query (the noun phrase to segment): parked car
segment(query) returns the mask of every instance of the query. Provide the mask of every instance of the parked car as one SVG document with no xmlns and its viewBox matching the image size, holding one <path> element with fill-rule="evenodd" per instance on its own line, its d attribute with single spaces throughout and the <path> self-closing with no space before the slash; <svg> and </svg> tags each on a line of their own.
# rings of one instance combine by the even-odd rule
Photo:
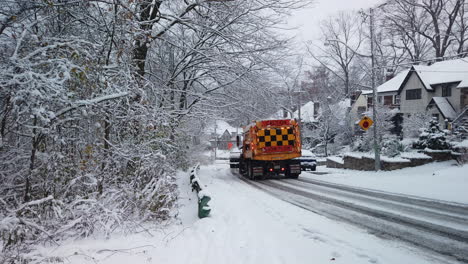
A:
<svg viewBox="0 0 468 264">
<path fill-rule="evenodd" d="M 305 171 L 308 169 L 312 171 L 314 171 L 316 170 L 317 162 L 316 156 L 311 152 L 303 149 L 302 152 L 302 156 L 298 158 L 295 158 L 301 161 L 301 170 Z"/>
<path fill-rule="evenodd" d="M 239 164 L 241 152 L 237 149 L 233 149 L 232 151 L 231 149 L 229 161 L 230 163 L 230 168 L 239 168 Z"/>
</svg>

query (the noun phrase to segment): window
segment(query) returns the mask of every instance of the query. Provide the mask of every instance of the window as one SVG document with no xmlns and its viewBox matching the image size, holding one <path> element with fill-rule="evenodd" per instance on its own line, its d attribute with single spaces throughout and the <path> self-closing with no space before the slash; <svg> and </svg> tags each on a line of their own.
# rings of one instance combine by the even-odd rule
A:
<svg viewBox="0 0 468 264">
<path fill-rule="evenodd" d="M 394 104 L 396 105 L 400 105 L 400 96 L 399 95 L 395 95 L 394 98 Z"/>
<path fill-rule="evenodd" d="M 408 89 L 410 90 L 406 90 L 406 100 L 416 100 L 421 99 L 421 89 Z"/>
<path fill-rule="evenodd" d="M 363 113 L 367 110 L 365 106 L 359 106 L 357 109 L 358 114 L 362 114 Z"/>
<path fill-rule="evenodd" d="M 378 103 L 382 103 L 382 96 L 378 96 Z"/>
<path fill-rule="evenodd" d="M 384 105 L 392 105 L 393 101 L 393 96 L 384 96 Z"/>
<path fill-rule="evenodd" d="M 442 87 L 442 97 L 450 97 L 452 95 L 451 92 L 451 86 L 448 84 L 443 84 Z"/>
<path fill-rule="evenodd" d="M 367 106 L 369 109 L 372 105 L 372 98 L 370 95 L 367 99 Z"/>
</svg>

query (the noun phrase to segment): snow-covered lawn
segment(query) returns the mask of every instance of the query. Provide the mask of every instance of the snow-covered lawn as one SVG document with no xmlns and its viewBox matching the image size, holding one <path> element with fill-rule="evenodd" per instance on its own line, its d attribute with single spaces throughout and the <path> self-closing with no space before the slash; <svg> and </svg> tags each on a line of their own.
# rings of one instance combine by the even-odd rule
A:
<svg viewBox="0 0 468 264">
<path fill-rule="evenodd" d="M 107 263 L 111 264 L 168 263 L 192 264 L 247 263 L 257 264 L 262 263 L 274 264 L 279 263 L 354 263 L 442 263 L 443 261 L 416 249 L 412 249 L 399 241 L 380 239 L 356 227 L 320 216 L 280 200 L 243 182 L 230 172 L 227 164 L 216 164 L 208 166 L 202 166 L 199 175 L 203 183 L 207 185 L 212 196 L 210 204 L 212 215 L 208 218 L 200 220 L 196 217 L 196 195 L 189 190 L 189 181 L 187 173 L 180 174 L 181 190 L 180 210 L 177 222 L 165 227 L 161 226 L 148 226 L 148 231 L 126 236 L 115 236 L 109 240 L 89 238 L 77 241 L 68 241 L 57 247 L 41 248 L 37 250 L 45 257 L 62 257 L 65 263 Z"/>
<path fill-rule="evenodd" d="M 319 175 L 308 173 L 302 173 L 300 177 L 310 178 L 330 182 L 372 189 L 395 193 L 399 193 L 440 200 L 462 203 L 468 204 L 468 165 L 458 166 L 455 161 L 449 161 L 445 162 L 436 162 L 416 167 L 408 168 L 392 171 L 381 171 L 377 172 L 369 171 L 362 171 L 342 169 L 333 169 L 322 166 L 317 168 L 317 172 L 328 172 L 328 174 L 323 174 Z"/>
</svg>

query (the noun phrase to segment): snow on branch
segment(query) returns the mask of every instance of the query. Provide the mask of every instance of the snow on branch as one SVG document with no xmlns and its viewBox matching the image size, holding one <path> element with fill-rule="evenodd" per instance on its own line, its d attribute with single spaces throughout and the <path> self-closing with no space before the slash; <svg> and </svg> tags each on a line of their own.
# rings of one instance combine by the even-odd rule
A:
<svg viewBox="0 0 468 264">
<path fill-rule="evenodd" d="M 110 94 L 112 95 L 107 95 L 92 99 L 88 100 L 81 100 L 74 103 L 73 106 L 67 107 L 55 113 L 55 116 L 52 118 L 56 118 L 61 116 L 69 112 L 78 108 L 86 106 L 93 105 L 106 101 L 117 99 L 123 97 L 129 96 L 129 92 L 120 92 L 122 93 Z"/>
</svg>

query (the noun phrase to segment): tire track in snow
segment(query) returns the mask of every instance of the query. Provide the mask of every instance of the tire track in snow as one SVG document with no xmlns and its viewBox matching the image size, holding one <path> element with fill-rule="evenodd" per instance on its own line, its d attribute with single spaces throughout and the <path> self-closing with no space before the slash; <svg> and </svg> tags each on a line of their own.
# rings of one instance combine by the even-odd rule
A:
<svg viewBox="0 0 468 264">
<path fill-rule="evenodd" d="M 386 212 L 384 207 L 380 210 L 361 204 L 349 202 L 349 195 L 354 193 L 362 198 L 367 196 L 370 201 L 377 199 L 395 203 L 407 203 L 421 208 L 419 210 L 439 211 L 438 217 L 442 216 L 448 221 L 452 216 L 455 222 L 464 221 L 465 218 L 463 214 L 465 207 L 456 204 L 437 201 L 431 205 L 432 200 L 420 199 L 413 197 L 408 197 L 386 193 L 375 192 L 368 190 L 345 186 L 334 188 L 320 182 L 320 186 L 332 188 L 335 192 L 332 196 L 322 189 L 318 190 L 309 184 L 305 186 L 298 186 L 301 181 L 296 180 L 266 181 L 252 182 L 238 175 L 238 177 L 250 185 L 267 192 L 283 200 L 307 210 L 335 219 L 353 224 L 364 228 L 374 235 L 386 238 L 398 239 L 427 250 L 453 258 L 464 263 L 468 263 L 468 232 L 423 221 L 399 214 Z M 343 196 L 337 196 L 336 191 L 343 191 Z M 443 205 L 448 205 L 446 211 Z M 301 182 L 308 182 L 308 179 Z"/>
<path fill-rule="evenodd" d="M 301 178 L 295 181 L 298 181 L 312 184 L 331 188 L 350 192 L 364 195 L 372 197 L 377 197 L 388 200 L 405 203 L 426 208 L 435 209 L 446 214 L 450 214 L 456 216 L 458 216 L 468 221 L 468 205 L 458 203 L 429 199 L 413 196 L 405 196 L 393 193 L 383 192 L 367 189 L 348 186 L 340 184 L 331 183 L 323 181 Z"/>
</svg>

